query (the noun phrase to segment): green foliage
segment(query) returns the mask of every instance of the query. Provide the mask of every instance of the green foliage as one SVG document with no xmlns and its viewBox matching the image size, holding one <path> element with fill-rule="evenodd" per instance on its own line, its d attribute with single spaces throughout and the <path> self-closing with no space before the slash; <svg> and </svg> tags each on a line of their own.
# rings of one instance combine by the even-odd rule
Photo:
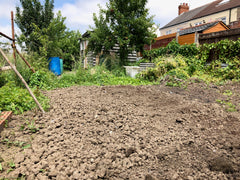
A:
<svg viewBox="0 0 240 180">
<path fill-rule="evenodd" d="M 22 113 L 25 111 L 30 110 L 36 107 L 36 105 L 34 101 L 26 89 L 23 89 L 19 87 L 17 87 L 15 83 L 11 82 L 10 82 L 1 87 L 0 90 L 0 111 L 12 111 L 16 114 Z M 36 90 L 35 89 L 34 94 L 35 94 L 45 110 L 48 108 L 48 99 Z"/>
<path fill-rule="evenodd" d="M 62 16 L 60 10 L 54 18 L 53 7 L 53 0 L 45 0 L 44 6 L 37 0 L 32 1 L 26 0 L 20 0 L 23 9 L 17 7 L 16 23 L 17 23 L 22 33 L 18 40 L 22 46 L 25 44 L 27 49 L 26 50 L 34 56 L 32 59 L 39 64 L 39 67 L 45 67 L 48 57 L 62 57 L 64 61 L 64 70 L 72 70 L 74 65 L 75 61 L 79 59 L 80 46 L 79 39 L 81 35 L 79 31 L 71 31 L 66 27 L 65 22 L 66 18 Z"/>
<path fill-rule="evenodd" d="M 217 83 L 221 83 L 226 80 L 240 80 L 240 40 L 236 41 L 224 40 L 214 44 L 204 44 L 198 48 L 195 44 L 187 45 L 180 45 L 174 40 L 165 47 L 162 47 L 158 49 L 154 49 L 150 51 L 145 51 L 143 54 L 144 61 L 148 60 L 157 64 L 156 68 L 150 69 L 146 72 L 142 72 L 141 76 L 145 79 L 150 80 L 156 80 L 163 77 L 168 74 L 177 78 L 183 79 L 187 79 L 192 76 L 197 77 L 206 81 L 209 81 Z M 181 60 L 186 63 L 181 65 L 178 64 L 179 56 Z M 173 62 L 169 61 L 169 56 L 174 58 Z M 223 68 L 223 65 L 228 66 Z"/>
<path fill-rule="evenodd" d="M 45 28 L 47 28 L 50 23 L 54 17 L 53 8 L 54 10 L 54 0 L 45 0 L 45 2 L 43 6 L 40 1 L 41 0 L 20 0 L 21 7 L 16 7 L 16 17 L 15 21 L 22 33 L 22 34 L 19 38 L 18 36 L 18 41 L 21 43 L 25 43 L 29 50 L 38 52 L 40 47 L 40 41 L 36 38 L 32 34 L 34 30 L 34 25 L 38 26 L 40 29 Z"/>
<path fill-rule="evenodd" d="M 15 163 L 12 161 L 9 162 L 9 167 L 14 168 L 16 167 Z"/>
<path fill-rule="evenodd" d="M 149 82 L 144 80 L 138 79 L 134 79 L 125 75 L 117 76 L 114 75 L 111 71 L 107 70 L 105 66 L 99 66 L 86 70 L 82 68 L 79 68 L 76 74 L 77 82 L 80 85 L 136 85 L 153 84 Z"/>
<path fill-rule="evenodd" d="M 72 31 L 66 30 L 64 34 L 62 39 L 60 41 L 59 47 L 61 48 L 62 54 L 61 56 L 64 61 L 63 65 L 63 69 L 66 70 L 72 70 L 77 60 L 78 61 L 79 61 L 80 45 L 79 40 L 81 36 L 80 32 L 78 31 Z"/>
<path fill-rule="evenodd" d="M 207 62 L 216 61 L 214 60 L 219 60 L 224 63 L 225 62 L 230 59 L 232 59 L 236 57 L 239 57 L 240 51 L 240 40 L 236 41 L 232 41 L 227 39 L 225 40 L 223 40 L 216 43 L 209 44 L 205 44 L 201 46 L 200 47 L 200 52 L 199 57 Z"/>
<path fill-rule="evenodd" d="M 187 79 L 190 77 L 188 72 L 188 68 L 189 68 L 186 62 L 184 57 L 180 55 L 176 56 L 164 57 L 162 57 L 157 58 L 157 63 L 155 68 L 146 69 L 148 70 L 146 71 L 141 73 L 140 77 L 141 77 L 144 79 L 152 81 L 155 81 L 164 77 L 167 75 L 172 76 L 179 79 Z"/>
<path fill-rule="evenodd" d="M 149 17 L 149 11 L 146 7 L 147 0 L 136 1 L 136 0 L 110 0 L 106 5 L 108 9 L 102 9 L 100 6 L 100 14 L 98 18 L 94 13 L 94 18 L 95 28 L 92 28 L 93 31 L 90 34 L 89 45 L 89 49 L 99 54 L 103 50 L 106 54 L 116 44 L 118 44 L 120 48 L 119 50 L 120 64 L 125 66 L 127 62 L 128 53 L 134 50 L 141 52 L 143 51 L 143 46 L 146 44 L 150 44 L 155 36 L 153 28 L 153 16 Z"/>
<path fill-rule="evenodd" d="M 26 142 L 18 141 L 12 141 L 6 138 L 1 141 L 1 142 L 9 147 L 14 146 L 22 148 L 26 145 Z"/>
<path fill-rule="evenodd" d="M 149 51 L 144 51 L 143 56 L 143 58 L 150 60 L 150 61 L 154 62 L 155 58 L 157 58 L 160 56 L 177 55 L 179 54 L 185 57 L 191 57 L 195 56 L 199 53 L 199 49 L 197 48 L 196 44 L 186 45 L 180 45 L 175 41 L 177 40 L 173 40 L 165 47 L 161 47 L 157 49 L 153 49 Z"/>
<path fill-rule="evenodd" d="M 234 106 L 234 104 L 229 101 L 231 100 L 224 101 L 226 100 L 222 100 L 218 99 L 215 101 L 224 106 L 225 106 L 225 110 L 229 112 L 236 112 L 237 111 L 236 106 L 235 104 Z"/>
<path fill-rule="evenodd" d="M 29 122 L 27 121 L 26 123 L 27 127 L 27 131 L 28 129 L 31 133 L 35 133 L 40 130 L 38 129 L 40 128 L 37 128 L 34 120 L 33 120 Z"/>
<path fill-rule="evenodd" d="M 206 67 L 206 71 L 210 72 L 208 73 L 215 77 L 220 77 L 224 80 L 232 80 L 234 79 L 239 80 L 240 78 L 240 68 L 239 70 L 240 64 L 240 57 L 237 57 L 233 58 L 224 60 L 224 62 L 220 60 L 213 61 Z M 224 63 L 226 62 L 227 67 L 223 68 L 222 69 L 222 64 Z"/>
<path fill-rule="evenodd" d="M 232 96 L 232 94 L 233 94 L 231 90 L 225 90 L 223 94 L 224 95 L 228 96 Z"/>
<path fill-rule="evenodd" d="M 56 78 L 54 74 L 49 72 L 50 71 L 44 70 L 40 70 L 30 76 L 30 81 L 29 85 L 32 87 L 37 87 L 41 89 L 52 89 L 50 88 L 54 87 L 54 81 Z"/>
<path fill-rule="evenodd" d="M 39 48 L 38 53 L 41 58 L 41 62 L 42 60 L 46 62 L 49 57 L 62 57 L 64 61 L 64 69 L 68 70 L 72 70 L 73 66 L 75 62 L 75 59 L 79 59 L 79 55 L 80 47 L 79 39 L 81 35 L 79 31 L 69 31 L 66 26 L 65 23 L 66 18 L 62 16 L 60 12 L 58 12 L 56 17 L 51 21 L 48 27 L 40 29 L 36 24 L 32 24 L 33 28 L 33 30 L 31 34 L 30 33 L 30 37 L 39 41 Z"/>
</svg>

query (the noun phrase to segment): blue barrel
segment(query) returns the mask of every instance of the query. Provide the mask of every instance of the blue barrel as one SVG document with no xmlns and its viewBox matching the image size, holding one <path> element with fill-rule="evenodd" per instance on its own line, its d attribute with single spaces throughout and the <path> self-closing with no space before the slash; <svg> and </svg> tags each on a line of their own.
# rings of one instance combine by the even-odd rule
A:
<svg viewBox="0 0 240 180">
<path fill-rule="evenodd" d="M 60 62 L 61 74 L 63 73 L 63 59 L 60 59 Z"/>
<path fill-rule="evenodd" d="M 60 58 L 58 57 L 50 57 L 49 60 L 49 70 L 55 74 L 56 75 L 61 75 L 61 69 Z"/>
</svg>

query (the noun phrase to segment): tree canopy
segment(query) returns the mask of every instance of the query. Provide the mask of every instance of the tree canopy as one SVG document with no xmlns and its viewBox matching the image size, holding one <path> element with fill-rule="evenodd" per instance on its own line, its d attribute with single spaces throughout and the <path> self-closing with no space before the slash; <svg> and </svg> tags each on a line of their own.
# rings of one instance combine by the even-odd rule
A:
<svg viewBox="0 0 240 180">
<path fill-rule="evenodd" d="M 54 17 L 53 9 L 54 7 L 54 0 L 45 0 L 45 2 L 43 6 L 39 0 L 20 0 L 21 7 L 16 7 L 16 17 L 15 21 L 22 33 L 22 37 L 17 39 L 21 42 L 19 43 L 24 42 L 28 48 L 34 51 L 38 51 L 39 49 L 39 42 L 35 39 L 31 39 L 30 37 L 35 28 L 34 25 L 37 25 L 40 29 L 48 27 Z"/>
<path fill-rule="evenodd" d="M 89 50 L 93 50 L 96 54 L 102 51 L 108 52 L 116 44 L 118 44 L 120 48 L 119 50 L 119 54 L 121 65 L 125 65 L 127 61 L 128 53 L 131 51 L 135 50 L 141 53 L 145 44 L 150 44 L 153 39 L 154 39 L 155 35 L 152 29 L 153 25 L 153 16 L 149 16 L 149 9 L 146 8 L 147 0 L 110 0 L 106 5 L 106 10 L 99 6 L 100 10 L 99 17 L 95 14 L 93 16 L 95 26 L 92 30 L 89 41 Z"/>
<path fill-rule="evenodd" d="M 69 30 L 65 24 L 66 18 L 62 16 L 60 10 L 55 17 L 53 11 L 54 5 L 54 0 L 46 0 L 43 6 L 39 0 L 20 0 L 21 4 L 21 7 L 16 7 L 16 22 L 22 33 L 18 38 L 18 43 L 25 45 L 28 51 L 36 53 L 40 56 L 39 60 L 43 60 L 46 62 L 49 57 L 56 56 L 62 57 L 64 61 L 64 69 L 71 70 L 75 61 L 79 56 L 80 47 L 79 40 L 81 36 L 80 31 L 73 31 Z"/>
</svg>

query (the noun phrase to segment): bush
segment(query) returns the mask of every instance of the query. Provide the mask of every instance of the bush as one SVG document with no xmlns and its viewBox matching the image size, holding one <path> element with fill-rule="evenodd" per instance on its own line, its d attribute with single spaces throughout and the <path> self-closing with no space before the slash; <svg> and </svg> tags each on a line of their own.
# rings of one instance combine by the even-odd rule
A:
<svg viewBox="0 0 240 180">
<path fill-rule="evenodd" d="M 57 80 L 56 76 L 54 74 L 47 70 L 40 70 L 38 71 L 31 76 L 30 79 L 29 85 L 32 87 L 37 87 L 41 89 L 51 89 L 56 88 Z"/>
<path fill-rule="evenodd" d="M 181 79 L 186 79 L 190 77 L 188 73 L 188 67 L 186 62 L 183 56 L 179 55 L 175 56 L 165 57 L 160 57 L 157 59 L 158 63 L 157 63 L 155 68 L 151 68 L 146 70 L 148 71 L 143 71 L 140 76 L 141 77 L 146 80 L 153 81 L 154 81 L 167 75 L 171 75 Z"/>
<path fill-rule="evenodd" d="M 151 62 L 155 62 L 155 58 L 162 57 L 160 56 L 177 55 L 179 54 L 185 57 L 192 57 L 198 55 L 199 51 L 199 48 L 195 45 L 197 44 L 185 45 L 180 45 L 175 41 L 177 40 L 173 40 L 165 47 L 161 47 L 157 49 L 153 49 L 149 51 L 144 51 L 143 54 L 143 58 L 148 60 Z"/>
<path fill-rule="evenodd" d="M 0 111 L 12 111 L 16 114 L 19 114 L 24 112 L 25 111 L 30 110 L 36 108 L 36 105 L 34 101 L 26 89 L 23 89 L 17 86 L 16 85 L 14 82 L 10 82 L 1 87 L 0 90 Z M 49 107 L 48 99 L 41 94 L 38 90 L 35 90 L 34 93 L 38 99 L 45 110 L 47 110 Z"/>
</svg>

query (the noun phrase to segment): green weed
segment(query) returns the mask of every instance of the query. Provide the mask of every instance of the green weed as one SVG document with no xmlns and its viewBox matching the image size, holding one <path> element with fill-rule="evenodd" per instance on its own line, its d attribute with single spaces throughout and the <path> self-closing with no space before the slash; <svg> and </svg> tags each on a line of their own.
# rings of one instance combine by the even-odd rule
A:
<svg viewBox="0 0 240 180">
<path fill-rule="evenodd" d="M 236 107 L 237 106 L 231 103 L 231 102 L 218 99 L 215 101 L 220 104 L 225 106 L 226 107 L 226 111 L 231 112 L 236 112 L 237 111 Z"/>
<path fill-rule="evenodd" d="M 225 90 L 223 94 L 223 95 L 228 96 L 232 96 L 233 94 L 234 93 L 230 90 Z"/>
<path fill-rule="evenodd" d="M 26 143 L 21 141 L 12 141 L 6 138 L 1 141 L 2 143 L 7 145 L 8 147 L 13 146 L 19 147 L 22 148 L 24 147 Z"/>
</svg>

